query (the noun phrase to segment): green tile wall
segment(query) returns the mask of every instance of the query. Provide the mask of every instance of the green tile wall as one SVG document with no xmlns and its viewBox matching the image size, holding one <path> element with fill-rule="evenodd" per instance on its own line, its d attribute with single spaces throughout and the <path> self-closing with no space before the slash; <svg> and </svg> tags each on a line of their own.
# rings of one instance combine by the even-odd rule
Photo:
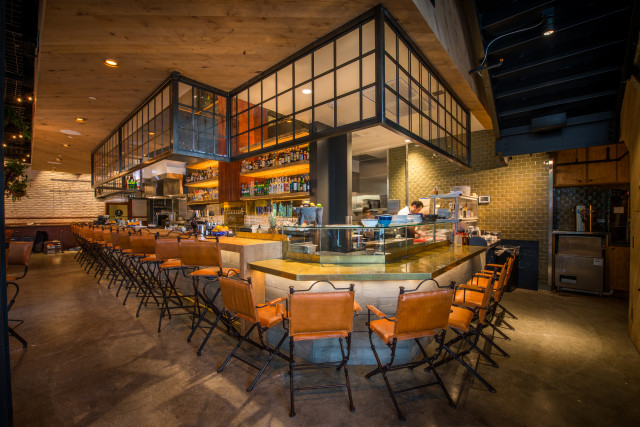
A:
<svg viewBox="0 0 640 427">
<path fill-rule="evenodd" d="M 433 194 L 433 186 L 437 186 L 441 194 L 448 193 L 451 186 L 470 185 L 472 193 L 491 196 L 491 204 L 479 206 L 480 219 L 478 224 L 482 229 L 501 232 L 504 239 L 539 241 L 539 287 L 547 287 L 549 204 L 549 155 L 541 154 L 514 156 L 507 166 L 495 153 L 494 147 L 495 141 L 491 130 L 472 133 L 471 150 L 471 169 L 466 169 L 420 146 L 410 143 L 408 160 L 409 176 L 409 201 Z M 403 207 L 406 188 L 405 179 L 405 147 L 399 147 L 389 151 L 389 199 L 398 198 Z"/>
</svg>

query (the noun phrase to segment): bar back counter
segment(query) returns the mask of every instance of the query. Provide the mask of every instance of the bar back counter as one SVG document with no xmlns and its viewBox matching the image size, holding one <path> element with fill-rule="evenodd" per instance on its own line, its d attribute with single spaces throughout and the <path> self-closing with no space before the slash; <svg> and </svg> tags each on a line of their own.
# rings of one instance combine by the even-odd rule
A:
<svg viewBox="0 0 640 427">
<path fill-rule="evenodd" d="M 355 298 L 364 309 L 355 319 L 350 363 L 360 365 L 374 365 L 375 361 L 368 339 L 366 305 L 373 305 L 388 314 L 395 313 L 400 285 L 412 290 L 424 280 L 432 279 L 422 285 L 421 291 L 437 290 L 439 286 L 448 286 L 452 281 L 458 283 L 468 280 L 472 274 L 484 267 L 486 246 L 453 245 L 446 238 L 447 224 L 432 223 L 418 227 L 429 229 L 427 237 L 415 239 L 407 236 L 411 234 L 416 224 L 393 224 L 388 227 L 366 227 L 347 225 L 316 227 L 285 227 L 282 232 L 287 235 L 283 258 L 264 260 L 249 263 L 249 275 L 253 281 L 257 300 L 262 302 L 288 296 L 290 287 L 297 290 L 309 288 L 312 283 L 325 280 L 330 281 L 337 287 L 347 287 L 351 283 L 355 284 Z M 302 344 L 295 352 L 311 362 L 339 358 L 339 349 L 323 340 Z M 413 358 L 419 350 L 405 342 L 400 342 L 396 352 L 399 362 Z M 314 292 L 331 291 L 330 285 L 319 284 L 313 288 Z"/>
</svg>

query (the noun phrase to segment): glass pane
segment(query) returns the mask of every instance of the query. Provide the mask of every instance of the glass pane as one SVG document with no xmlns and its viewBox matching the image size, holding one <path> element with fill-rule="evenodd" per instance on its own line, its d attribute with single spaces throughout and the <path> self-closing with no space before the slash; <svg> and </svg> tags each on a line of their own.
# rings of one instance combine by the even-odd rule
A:
<svg viewBox="0 0 640 427">
<path fill-rule="evenodd" d="M 334 58 L 333 43 L 329 43 L 329 44 L 319 49 L 314 52 L 314 76 L 318 76 L 320 74 L 333 68 L 334 67 L 333 60 Z"/>
<path fill-rule="evenodd" d="M 259 82 L 250 87 L 249 92 L 249 101 L 250 107 L 252 107 L 260 103 L 261 103 L 261 82 Z"/>
<path fill-rule="evenodd" d="M 241 112 L 247 109 L 248 107 L 248 100 L 249 102 L 248 95 L 248 89 L 244 90 L 238 94 L 238 99 L 237 112 Z"/>
<path fill-rule="evenodd" d="M 276 98 L 272 98 L 271 100 L 267 101 L 263 104 L 263 114 L 268 115 L 275 115 L 276 111 Z"/>
<path fill-rule="evenodd" d="M 359 50 L 359 29 L 356 29 L 343 36 L 336 41 L 336 67 L 352 59 L 356 58 L 360 54 Z"/>
<path fill-rule="evenodd" d="M 408 48 L 405 43 L 401 40 L 399 40 L 399 45 L 398 43 L 399 48 L 398 53 L 398 62 L 405 70 L 409 71 L 409 53 Z"/>
<path fill-rule="evenodd" d="M 316 126 L 315 130 L 318 132 L 334 127 L 334 114 L 333 101 L 314 108 L 315 126 Z"/>
<path fill-rule="evenodd" d="M 293 113 L 293 91 L 289 91 L 278 96 L 277 99 L 278 105 L 277 103 L 278 112 L 277 110 L 279 116 L 284 115 L 289 115 Z"/>
<path fill-rule="evenodd" d="M 336 96 L 339 96 L 348 92 L 358 89 L 360 85 L 359 61 L 356 61 L 348 65 L 338 69 L 336 73 L 336 79 L 337 91 Z"/>
<path fill-rule="evenodd" d="M 303 112 L 296 113 L 295 118 L 295 128 L 296 136 L 300 137 L 304 136 L 310 132 L 311 128 L 310 126 L 312 121 L 312 110 L 310 109 Z"/>
<path fill-rule="evenodd" d="M 408 100 L 409 98 L 409 78 L 407 74 L 401 69 L 399 69 L 399 87 L 398 91 L 400 95 L 404 98 Z"/>
<path fill-rule="evenodd" d="M 375 48 L 375 27 L 373 19 L 361 27 L 362 34 L 362 53 L 369 52 Z"/>
<path fill-rule="evenodd" d="M 277 125 L 278 129 L 277 144 L 283 143 L 289 141 L 293 139 L 293 117 L 285 117 L 287 118 L 279 119 Z"/>
<path fill-rule="evenodd" d="M 364 120 L 375 116 L 376 113 L 375 108 L 375 88 L 371 87 L 362 91 L 362 119 Z"/>
<path fill-rule="evenodd" d="M 409 124 L 409 105 L 405 102 L 401 100 L 399 100 L 399 119 L 398 124 L 402 127 L 408 130 L 410 129 Z"/>
<path fill-rule="evenodd" d="M 262 123 L 261 118 L 261 113 L 262 109 L 257 107 L 250 110 L 249 111 L 249 129 L 252 129 L 261 126 Z"/>
<path fill-rule="evenodd" d="M 417 57 L 412 53 L 410 55 L 410 60 L 411 74 L 415 81 L 420 82 L 420 64 Z"/>
<path fill-rule="evenodd" d="M 424 89 L 428 91 L 429 89 L 429 75 L 430 75 L 427 69 L 427 68 L 422 65 L 420 66 L 421 70 L 421 85 Z"/>
<path fill-rule="evenodd" d="M 240 135 L 237 138 L 237 142 L 238 152 L 239 154 L 248 152 L 248 135 L 249 134 L 245 133 Z"/>
<path fill-rule="evenodd" d="M 227 132 L 226 131 L 226 124 L 227 122 L 225 117 L 223 116 L 216 116 L 214 125 L 216 133 L 219 136 L 226 136 Z"/>
<path fill-rule="evenodd" d="M 294 63 L 295 71 L 295 84 L 297 85 L 311 79 L 312 75 L 311 70 L 311 55 L 307 55 Z"/>
<path fill-rule="evenodd" d="M 245 113 L 241 113 L 238 117 L 238 133 L 240 133 L 244 132 L 248 130 L 248 126 L 249 118 L 248 112 L 243 112 Z"/>
<path fill-rule="evenodd" d="M 396 34 L 389 25 L 385 23 L 385 32 L 384 36 L 385 40 L 385 51 L 388 52 L 391 57 L 395 59 L 397 58 L 396 47 Z"/>
<path fill-rule="evenodd" d="M 360 120 L 360 93 L 358 92 L 336 100 L 337 114 L 337 126 L 345 125 L 356 122 Z"/>
<path fill-rule="evenodd" d="M 295 89 L 295 110 L 298 111 L 308 108 L 312 105 L 312 96 L 311 83 L 300 86 Z"/>
<path fill-rule="evenodd" d="M 262 148 L 262 141 L 261 134 L 262 128 L 261 130 L 260 128 L 253 131 L 250 131 L 248 136 L 249 142 L 249 151 L 254 151 Z"/>
<path fill-rule="evenodd" d="M 192 91 L 192 87 L 189 85 L 180 82 L 178 90 L 179 90 L 179 103 L 185 105 L 192 106 L 192 100 L 193 96 Z"/>
<path fill-rule="evenodd" d="M 314 80 L 314 94 L 313 100 L 314 104 L 317 104 L 334 97 L 334 73 L 332 72 L 320 78 Z"/>
<path fill-rule="evenodd" d="M 293 68 L 291 64 L 282 69 L 277 72 L 277 90 L 279 94 L 291 88 L 293 84 L 292 72 Z"/>
<path fill-rule="evenodd" d="M 375 54 L 370 54 L 362 59 L 362 85 L 366 86 L 375 82 Z"/>
<path fill-rule="evenodd" d="M 437 80 L 435 78 L 433 74 L 430 74 L 430 85 L 429 92 L 435 100 L 437 98 L 439 90 L 439 84 Z"/>
<path fill-rule="evenodd" d="M 385 83 L 391 88 L 397 91 L 398 90 L 397 85 L 396 73 L 397 69 L 396 65 L 391 60 L 389 57 L 385 56 Z"/>
<path fill-rule="evenodd" d="M 421 134 L 420 133 L 420 116 L 419 112 L 415 109 L 411 107 L 411 115 L 410 128 L 411 132 L 417 135 Z"/>
<path fill-rule="evenodd" d="M 389 120 L 398 123 L 397 112 L 397 96 L 387 89 L 385 89 L 385 117 Z"/>
<path fill-rule="evenodd" d="M 428 118 L 423 115 L 420 116 L 421 125 L 420 134 L 419 134 L 421 138 L 427 141 L 431 140 L 430 139 L 430 133 L 429 135 L 430 127 L 430 123 L 428 119 Z"/>
<path fill-rule="evenodd" d="M 267 77 L 262 81 L 262 100 L 266 100 L 275 96 L 276 92 L 276 77 L 275 73 Z"/>
<path fill-rule="evenodd" d="M 415 80 L 411 79 L 410 84 L 410 101 L 414 107 L 419 109 L 420 107 L 420 92 L 418 88 L 418 84 Z"/>
<path fill-rule="evenodd" d="M 437 146 L 439 146 L 438 135 L 438 128 L 434 121 L 430 121 L 430 139 L 431 143 Z"/>
</svg>

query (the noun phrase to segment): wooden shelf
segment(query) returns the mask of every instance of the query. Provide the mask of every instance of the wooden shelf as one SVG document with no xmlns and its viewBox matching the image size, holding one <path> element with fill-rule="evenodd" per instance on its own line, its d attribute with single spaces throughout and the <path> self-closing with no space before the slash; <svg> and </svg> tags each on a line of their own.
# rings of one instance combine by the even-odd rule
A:
<svg viewBox="0 0 640 427">
<path fill-rule="evenodd" d="M 284 166 L 277 166 L 269 168 L 265 168 L 243 173 L 239 176 L 257 178 L 267 178 L 278 177 L 302 174 L 306 174 L 310 172 L 310 168 L 309 161 L 299 161 L 294 163 L 290 163 Z"/>
<path fill-rule="evenodd" d="M 255 200 L 283 200 L 304 199 L 310 196 L 309 192 L 298 192 L 296 193 L 285 193 L 260 196 L 242 197 L 241 199 L 242 201 Z"/>
<path fill-rule="evenodd" d="M 219 203 L 219 199 L 213 199 L 211 200 L 195 201 L 187 202 L 187 206 L 196 205 L 206 205 L 210 204 Z"/>
<path fill-rule="evenodd" d="M 208 160 L 205 160 L 185 165 L 187 169 L 198 170 L 205 170 L 210 168 L 211 167 L 217 167 L 219 162 L 216 160 L 212 160 L 206 159 Z"/>
<path fill-rule="evenodd" d="M 206 180 L 184 183 L 185 187 L 209 188 L 218 187 L 219 182 L 217 178 L 215 179 Z"/>
</svg>

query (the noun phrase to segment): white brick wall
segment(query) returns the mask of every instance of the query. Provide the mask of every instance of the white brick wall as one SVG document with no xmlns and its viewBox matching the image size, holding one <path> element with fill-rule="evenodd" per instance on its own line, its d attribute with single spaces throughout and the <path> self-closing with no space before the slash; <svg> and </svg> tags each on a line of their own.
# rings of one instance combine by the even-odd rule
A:
<svg viewBox="0 0 640 427">
<path fill-rule="evenodd" d="M 5 196 L 5 218 L 7 224 L 40 223 L 63 223 L 94 220 L 97 216 L 105 213 L 105 203 L 97 201 L 94 196 L 94 192 L 91 186 L 89 174 L 79 175 L 59 172 L 35 171 L 29 169 L 27 173 L 31 181 L 27 193 L 28 197 L 15 202 Z"/>
</svg>

